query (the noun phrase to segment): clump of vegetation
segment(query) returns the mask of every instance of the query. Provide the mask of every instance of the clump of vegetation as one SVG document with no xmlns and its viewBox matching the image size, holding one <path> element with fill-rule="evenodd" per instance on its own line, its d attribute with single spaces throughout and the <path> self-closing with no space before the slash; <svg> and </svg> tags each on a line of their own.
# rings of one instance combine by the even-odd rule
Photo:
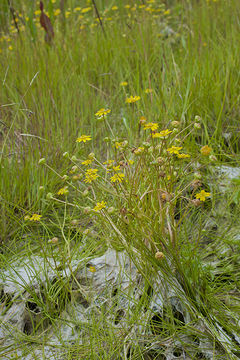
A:
<svg viewBox="0 0 240 360">
<path fill-rule="evenodd" d="M 35 276 L 41 286 L 37 289 L 21 282 L 22 294 L 27 293 L 27 331 L 23 330 L 23 350 L 27 352 L 27 344 L 57 328 L 58 321 L 79 326 L 69 315 L 68 304 L 80 301 L 88 309 L 93 296 L 89 288 L 91 280 L 98 276 L 98 268 L 89 261 L 97 258 L 110 249 L 126 255 L 131 259 L 140 277 L 141 297 L 126 310 L 116 308 L 116 293 L 125 293 L 120 285 L 107 295 L 110 308 L 106 309 L 103 304 L 94 308 L 96 317 L 84 327 L 84 344 L 66 345 L 62 340 L 60 347 L 68 359 L 157 359 L 167 357 L 167 345 L 174 347 L 176 338 L 181 340 L 172 354 L 193 358 L 236 358 L 240 354 L 238 309 L 239 305 L 239 248 L 235 221 L 239 215 L 239 180 L 237 176 L 223 188 L 218 173 L 222 166 L 237 167 L 239 156 L 238 108 L 239 104 L 239 1 L 208 0 L 200 2 L 147 0 L 142 2 L 76 1 L 49 0 L 43 3 L 6 2 L 0 15 L 1 23 L 0 47 L 2 91 L 0 97 L 1 225 L 1 269 L 15 268 L 14 262 L 41 257 L 54 273 L 54 278 L 45 273 L 45 285 L 35 265 Z M 155 313 L 149 304 L 160 289 L 160 278 L 169 290 L 174 288 L 178 294 L 173 305 L 167 295 L 161 314 Z M 16 299 L 3 292 L 1 300 L 6 313 Z M 134 342 L 129 339 L 128 333 L 138 319 L 143 332 L 134 334 Z M 87 282 L 83 285 L 77 276 L 78 269 L 85 269 Z M 150 314 L 148 322 L 144 323 L 141 313 Z M 135 276 L 128 288 L 138 286 Z M 127 298 L 132 301 L 134 297 L 129 291 Z"/>
</svg>

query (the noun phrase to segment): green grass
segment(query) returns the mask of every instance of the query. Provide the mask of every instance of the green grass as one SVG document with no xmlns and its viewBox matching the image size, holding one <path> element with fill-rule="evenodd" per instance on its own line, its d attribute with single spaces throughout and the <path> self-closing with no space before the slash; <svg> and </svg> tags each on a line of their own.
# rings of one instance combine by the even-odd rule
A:
<svg viewBox="0 0 240 360">
<path fill-rule="evenodd" d="M 130 1 L 130 10 L 125 7 L 129 2 L 96 1 L 103 22 L 104 32 L 98 22 L 93 8 L 87 14 L 73 8 L 92 7 L 91 2 L 65 1 L 65 12 L 70 8 L 70 14 L 54 16 L 54 11 L 61 7 L 59 0 L 45 4 L 54 27 L 55 37 L 52 45 L 45 44 L 44 33 L 34 12 L 38 7 L 38 3 L 12 2 L 19 23 L 20 35 L 15 29 L 6 0 L 1 11 L 0 71 L 2 86 L 0 97 L 1 191 L 0 241 L 2 246 L 1 266 L 8 268 L 15 260 L 40 254 L 48 264 L 49 259 L 70 266 L 79 256 L 82 267 L 87 266 L 89 259 L 102 254 L 109 247 L 127 251 L 142 277 L 145 285 L 141 302 L 128 312 L 127 325 L 117 332 L 107 316 L 115 313 L 116 308 L 111 306 L 108 314 L 104 308 L 86 326 L 83 337 L 85 343 L 71 347 L 61 340 L 59 345 L 70 359 L 162 359 L 152 344 L 178 338 L 189 357 L 193 344 L 184 343 L 183 333 L 205 339 L 214 357 L 234 359 L 234 351 L 239 353 L 240 345 L 231 337 L 231 346 L 220 338 L 218 325 L 228 334 L 239 333 L 239 323 L 233 321 L 239 314 L 239 246 L 234 236 L 239 215 L 238 181 L 232 184 L 225 195 L 220 192 L 214 165 L 239 166 L 239 92 L 240 8 L 238 0 L 198 1 L 166 1 L 145 5 L 160 12 L 147 11 Z M 178 295 L 185 305 L 192 320 L 185 326 L 175 321 L 170 304 L 166 304 L 166 313 L 163 317 L 164 329 L 144 333 L 146 338 L 135 332 L 132 342 L 126 332 L 133 327 L 134 322 L 141 324 L 144 320 L 137 317 L 144 305 L 150 314 L 148 289 L 153 287 L 158 270 L 167 282 L 181 284 Z M 31 289 L 27 289 L 32 299 L 43 310 L 39 324 L 33 324 L 29 334 L 23 334 L 23 348 L 42 339 L 47 346 L 49 333 L 59 331 L 54 328 L 57 319 L 71 323 L 62 314 L 76 286 L 86 301 L 84 291 L 78 283 L 72 284 L 75 274 L 72 269 L 69 280 L 60 279 L 53 285 L 47 277 L 42 299 Z M 113 158 L 116 162 L 134 159 L 134 164 L 123 169 L 127 181 L 113 186 L 103 164 L 106 160 Z M 158 123 L 160 131 L 168 128 L 173 132 L 167 140 L 153 139 L 139 122 L 141 116 L 145 116 L 148 122 Z M 83 180 L 84 168 L 81 163 L 90 153 L 94 153 L 92 166 L 98 169 L 100 177 L 88 186 Z M 183 152 L 189 154 L 190 158 L 181 160 L 169 155 L 167 149 L 172 145 L 183 146 Z M 197 207 L 190 206 L 201 188 L 211 193 L 211 197 Z M 94 114 L 101 108 L 112 109 L 102 122 Z M 92 210 L 100 201 L 106 201 L 107 208 L 98 214 Z M 206 144 L 212 148 L 211 157 L 201 155 L 200 150 Z M 90 135 L 92 140 L 83 144 L 75 141 L 82 134 Z M 142 98 L 132 105 L 124 101 L 132 94 Z M 34 213 L 43 215 L 40 222 L 25 220 Z M 192 181 L 197 179 L 200 171 L 202 184 L 194 190 Z M 67 185 L 69 194 L 60 197 L 56 192 Z M 161 262 L 154 257 L 157 250 L 164 253 L 165 257 Z M 135 148 L 144 146 L 145 150 L 138 157 L 134 152 Z M 60 240 L 56 246 L 47 242 L 55 236 Z M 117 142 L 127 141 L 119 150 L 113 145 Z M 196 327 L 200 318 L 203 322 L 202 330 Z M 45 158 L 45 164 L 38 165 L 39 158 Z M 77 182 L 73 177 L 80 173 L 82 177 Z M 119 86 L 122 81 L 128 81 L 128 86 Z M 200 130 L 194 127 L 195 122 L 200 124 Z M 166 202 L 162 194 L 170 195 Z M 118 5 L 118 10 L 112 10 L 113 5 Z M 59 312 L 54 310 L 57 302 Z M 211 221 L 217 226 L 208 226 Z"/>
</svg>

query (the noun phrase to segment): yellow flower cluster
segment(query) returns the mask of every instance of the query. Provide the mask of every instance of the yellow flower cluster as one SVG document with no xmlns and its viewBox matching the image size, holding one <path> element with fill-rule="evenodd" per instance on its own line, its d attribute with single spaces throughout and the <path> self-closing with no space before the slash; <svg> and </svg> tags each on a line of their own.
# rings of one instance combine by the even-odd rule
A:
<svg viewBox="0 0 240 360">
<path fill-rule="evenodd" d="M 98 178 L 96 177 L 99 177 L 99 175 L 97 175 L 98 169 L 88 169 L 85 174 L 85 177 L 84 182 L 86 183 L 90 183 Z"/>
<path fill-rule="evenodd" d="M 206 197 L 210 197 L 211 195 L 211 193 L 204 191 L 206 190 L 201 190 L 201 192 L 196 194 L 195 196 L 197 200 L 198 198 L 199 200 L 204 202 L 206 199 Z"/>
<path fill-rule="evenodd" d="M 110 109 L 106 109 L 102 108 L 95 113 L 95 114 L 98 118 L 102 118 L 111 112 L 111 111 Z"/>
<path fill-rule="evenodd" d="M 57 195 L 64 195 L 68 194 L 69 190 L 68 192 L 68 187 L 66 186 L 60 189 L 59 190 L 57 193 Z"/>
<path fill-rule="evenodd" d="M 167 129 L 165 130 L 160 131 L 162 132 L 157 133 L 153 133 L 152 136 L 154 138 L 162 138 L 166 137 L 171 133 L 173 132 Z"/>
<path fill-rule="evenodd" d="M 129 97 L 125 99 L 126 103 L 134 103 L 140 100 L 140 96 L 132 96 L 132 95 Z"/>
<path fill-rule="evenodd" d="M 144 130 L 148 130 L 149 129 L 153 131 L 157 130 L 158 126 L 158 124 L 156 123 L 148 122 L 150 123 L 145 123 L 143 124 L 144 128 Z"/>
<path fill-rule="evenodd" d="M 113 175 L 110 179 L 112 183 L 119 182 L 117 183 L 121 183 L 122 182 L 125 175 L 123 174 L 125 173 L 117 173 Z"/>
<path fill-rule="evenodd" d="M 81 136 L 77 138 L 76 142 L 84 142 L 85 144 L 86 141 L 90 141 L 91 140 L 91 136 L 87 135 L 81 135 Z"/>
<path fill-rule="evenodd" d="M 103 202 L 97 202 L 97 203 L 93 210 L 97 212 L 101 211 L 102 209 L 106 208 L 106 202 L 102 201 Z"/>
</svg>

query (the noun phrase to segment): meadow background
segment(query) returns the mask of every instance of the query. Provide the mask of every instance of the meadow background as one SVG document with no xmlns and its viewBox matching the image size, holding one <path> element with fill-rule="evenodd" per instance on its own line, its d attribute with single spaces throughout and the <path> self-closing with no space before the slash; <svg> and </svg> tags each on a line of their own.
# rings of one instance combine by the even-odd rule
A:
<svg viewBox="0 0 240 360">
<path fill-rule="evenodd" d="M 45 41 L 45 32 L 40 23 L 41 12 L 37 1 L 3 1 L 0 7 L 0 136 L 1 152 L 0 201 L 1 214 L 0 221 L 1 267 L 5 269 L 16 260 L 35 255 L 61 257 L 63 262 L 73 258 L 77 247 L 84 242 L 81 258 L 97 257 L 110 247 L 127 251 L 131 258 L 137 257 L 139 274 L 147 274 L 148 282 L 152 284 L 155 270 L 162 271 L 166 279 L 169 273 L 180 281 L 194 309 L 193 316 L 207 319 L 211 330 L 206 336 L 211 342 L 209 359 L 240 358 L 239 329 L 239 245 L 237 240 L 239 212 L 239 181 L 237 176 L 224 193 L 219 187 L 220 181 L 214 169 L 222 166 L 239 167 L 239 147 L 240 5 L 238 0 L 101 1 L 95 0 L 100 19 L 92 1 L 58 0 L 44 1 L 44 10 L 50 18 L 56 36 L 50 44 Z M 129 354 L 122 355 L 123 337 L 115 338 L 108 324 L 107 336 L 98 343 L 101 329 L 93 326 L 89 336 L 91 340 L 83 349 L 80 345 L 75 350 L 79 359 L 164 359 L 162 350 L 149 354 L 140 341 Z M 94 162 L 99 172 L 103 169 L 105 173 L 89 182 L 82 164 L 86 159 Z M 178 334 L 180 324 L 170 321 L 166 326 L 169 332 L 159 331 L 158 336 L 170 339 Z M 116 166 L 120 164 L 124 178 L 119 180 L 118 169 L 112 169 L 111 164 L 103 164 L 113 158 Z M 179 151 L 168 151 L 174 146 L 182 147 L 186 158 L 179 157 Z M 33 331 L 25 336 L 23 348 L 33 340 Z M 205 260 L 216 255 L 218 263 L 205 265 Z M 112 170 L 116 180 L 107 180 L 107 170 Z M 154 133 L 169 130 L 168 134 L 154 138 Z M 67 346 L 65 350 L 69 359 L 76 358 Z M 188 357 L 199 359 L 207 355 L 197 353 Z M 57 315 L 50 309 L 48 314 L 54 322 Z M 201 191 L 206 191 L 207 195 L 196 202 Z M 228 339 L 218 336 L 222 328 L 227 335 Z M 144 204 L 134 199 L 133 193 L 141 199 L 147 200 Z M 58 247 L 57 254 L 52 251 L 54 240 Z M 99 116 L 99 109 L 112 110 Z M 85 142 L 81 141 L 83 134 L 91 138 Z M 185 343 L 183 349 L 190 349 L 192 345 Z M 131 96 L 140 97 L 131 103 Z M 210 220 L 215 224 L 209 229 L 208 225 Z M 101 343 L 101 350 L 97 351 L 96 346 Z M 160 199 L 155 190 L 160 188 Z M 89 356 L 88 349 L 95 349 Z"/>
</svg>

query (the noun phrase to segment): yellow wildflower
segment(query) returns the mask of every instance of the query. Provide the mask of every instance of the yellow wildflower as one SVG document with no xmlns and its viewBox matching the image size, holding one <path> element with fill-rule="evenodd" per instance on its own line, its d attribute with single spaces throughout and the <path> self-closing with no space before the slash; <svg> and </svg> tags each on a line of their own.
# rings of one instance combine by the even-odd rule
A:
<svg viewBox="0 0 240 360">
<path fill-rule="evenodd" d="M 191 156 L 189 154 L 179 153 L 178 152 L 177 157 L 180 159 L 188 158 Z"/>
<path fill-rule="evenodd" d="M 120 183 L 122 182 L 125 175 L 123 174 L 125 173 L 117 173 L 115 174 L 110 178 L 111 182 L 115 183 L 116 182 Z"/>
<path fill-rule="evenodd" d="M 37 214 L 33 214 L 29 219 L 31 221 L 40 221 L 40 220 L 42 216 L 42 215 Z"/>
<path fill-rule="evenodd" d="M 61 12 L 61 10 L 60 9 L 56 9 L 55 11 L 54 9 L 54 16 L 58 16 Z"/>
<path fill-rule="evenodd" d="M 106 109 L 102 108 L 95 113 L 95 114 L 98 118 L 102 118 L 103 117 L 112 111 L 110 109 Z"/>
<path fill-rule="evenodd" d="M 128 85 L 128 82 L 126 81 L 124 81 L 120 83 L 120 86 L 124 86 L 123 87 Z"/>
<path fill-rule="evenodd" d="M 144 130 L 145 130 L 149 129 L 153 131 L 157 130 L 158 126 L 158 124 L 156 123 L 149 122 L 151 123 L 145 123 L 143 124 L 144 128 Z"/>
<path fill-rule="evenodd" d="M 118 171 L 120 171 L 120 165 L 116 166 L 113 166 L 113 170 L 117 172 Z"/>
<path fill-rule="evenodd" d="M 59 190 L 57 193 L 57 195 L 64 195 L 68 194 L 69 190 L 68 192 L 68 187 L 66 186 L 60 189 Z"/>
<path fill-rule="evenodd" d="M 110 165 L 114 163 L 114 162 L 115 161 L 110 159 L 106 161 L 102 164 L 106 165 Z"/>
<path fill-rule="evenodd" d="M 103 202 L 98 202 L 94 208 L 94 210 L 98 212 L 103 209 L 106 208 L 106 202 L 102 201 Z"/>
<path fill-rule="evenodd" d="M 118 7 L 117 6 L 113 6 L 112 9 L 113 11 L 118 10 Z"/>
<path fill-rule="evenodd" d="M 157 133 L 153 133 L 152 136 L 154 138 L 160 138 L 168 136 L 171 132 L 172 133 L 173 132 L 167 129 L 165 130 L 160 131 L 162 132 Z"/>
<path fill-rule="evenodd" d="M 85 174 L 85 177 L 84 182 L 87 183 L 91 183 L 94 179 L 95 181 L 98 176 L 99 178 L 99 175 L 97 175 L 98 170 L 96 169 L 88 169 Z"/>
<path fill-rule="evenodd" d="M 207 145 L 203 146 L 200 150 L 201 154 L 205 156 L 208 156 L 212 150 L 211 147 L 210 147 Z"/>
<path fill-rule="evenodd" d="M 115 142 L 115 145 L 116 149 L 121 148 L 122 147 L 124 143 L 122 142 Z"/>
<path fill-rule="evenodd" d="M 88 159 L 82 162 L 81 163 L 81 164 L 86 166 L 90 165 L 93 161 L 92 159 Z"/>
<path fill-rule="evenodd" d="M 75 7 L 73 11 L 76 12 L 80 11 L 81 9 L 81 7 L 76 7 L 76 9 Z"/>
<path fill-rule="evenodd" d="M 133 152 L 135 155 L 139 155 L 144 151 L 144 147 L 139 147 L 135 149 L 134 148 Z"/>
<path fill-rule="evenodd" d="M 201 192 L 196 194 L 195 197 L 201 201 L 205 201 L 206 199 L 206 197 L 210 197 L 212 195 L 208 192 L 205 192 L 205 190 L 201 190 Z"/>
<path fill-rule="evenodd" d="M 81 136 L 77 138 L 76 142 L 84 142 L 85 144 L 86 141 L 90 141 L 91 140 L 91 136 L 87 135 L 81 135 Z"/>
<path fill-rule="evenodd" d="M 179 154 L 179 150 L 180 150 L 183 148 L 181 147 L 172 146 L 172 147 L 167 149 L 167 151 L 171 154 Z"/>
<path fill-rule="evenodd" d="M 126 103 L 134 103 L 140 100 L 140 96 L 132 96 L 132 95 L 128 98 L 125 99 Z"/>
<path fill-rule="evenodd" d="M 93 273 L 96 272 L 96 268 L 94 266 L 90 266 L 89 269 L 89 271 Z"/>
<path fill-rule="evenodd" d="M 91 7 L 86 7 L 88 8 L 83 8 L 81 11 L 81 13 L 86 13 L 90 11 L 91 9 Z"/>
</svg>

